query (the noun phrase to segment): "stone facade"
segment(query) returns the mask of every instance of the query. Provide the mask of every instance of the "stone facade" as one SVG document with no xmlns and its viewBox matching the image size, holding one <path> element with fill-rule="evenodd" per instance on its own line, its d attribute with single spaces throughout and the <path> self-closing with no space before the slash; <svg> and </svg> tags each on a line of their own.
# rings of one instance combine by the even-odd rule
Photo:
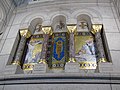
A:
<svg viewBox="0 0 120 90">
<path fill-rule="evenodd" d="M 8 3 L 6 0 L 4 1 L 0 1 L 0 35 L 0 90 L 33 90 L 31 89 L 40 90 L 69 90 L 67 89 L 74 90 L 72 89 L 79 90 L 102 90 L 100 89 L 109 90 L 119 90 L 120 88 L 119 83 L 120 85 L 120 69 L 119 71 L 120 65 L 119 66 L 120 60 L 119 61 L 120 56 L 120 29 L 119 24 L 120 26 L 119 17 L 119 4 L 116 8 L 115 6 L 120 3 L 114 3 L 118 1 L 116 0 L 112 0 L 114 1 L 108 0 L 73 0 L 75 1 L 69 0 L 62 1 L 60 0 L 52 0 L 48 1 L 48 0 L 35 1 L 29 0 L 32 2 L 25 2 L 23 3 L 24 0 L 15 5 L 11 2 L 8 0 Z M 26 29 L 26 28 L 30 30 L 30 31 L 32 35 L 34 31 L 37 23 L 43 24 L 41 25 L 44 26 L 50 26 L 54 29 L 56 24 L 58 23 L 57 15 L 61 21 L 68 25 L 71 24 L 76 24 L 76 26 L 81 18 L 86 18 L 87 15 L 90 18 L 87 18 L 89 25 L 92 24 L 102 24 L 106 40 L 106 42 L 109 54 L 109 62 L 103 63 L 99 63 L 98 66 L 96 73 L 92 71 L 88 70 L 85 70 L 78 72 L 77 68 L 76 71 L 71 73 L 68 69 L 68 72 L 59 72 L 53 73 L 49 72 L 45 73 L 47 66 L 44 66 L 44 64 L 40 64 L 36 66 L 36 71 L 33 71 L 33 73 L 23 73 L 23 71 L 21 67 L 16 65 L 12 65 L 12 61 L 14 60 L 16 51 L 21 38 L 19 34 L 19 30 L 22 29 Z M 38 67 L 45 67 L 40 71 L 39 71 Z M 77 64 L 73 64 L 74 68 Z M 43 66 L 38 66 L 41 65 Z"/>
</svg>

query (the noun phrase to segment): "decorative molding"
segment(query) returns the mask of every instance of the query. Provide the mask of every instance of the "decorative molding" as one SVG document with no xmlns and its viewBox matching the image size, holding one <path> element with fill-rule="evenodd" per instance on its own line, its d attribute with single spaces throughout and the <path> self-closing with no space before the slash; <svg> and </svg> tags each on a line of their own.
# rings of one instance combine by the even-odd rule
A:
<svg viewBox="0 0 120 90">
<path fill-rule="evenodd" d="M 98 63 L 108 62 L 106 58 L 100 58 L 98 61 Z"/>
</svg>

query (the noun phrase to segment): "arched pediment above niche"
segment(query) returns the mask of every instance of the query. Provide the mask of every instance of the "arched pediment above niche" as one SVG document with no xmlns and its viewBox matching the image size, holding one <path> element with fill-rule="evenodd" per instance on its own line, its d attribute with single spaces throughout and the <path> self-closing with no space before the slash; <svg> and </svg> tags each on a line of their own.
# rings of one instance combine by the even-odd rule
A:
<svg viewBox="0 0 120 90">
<path fill-rule="evenodd" d="M 41 32 L 42 28 L 41 28 L 43 20 L 40 18 L 36 18 L 32 20 L 29 26 L 29 30 L 33 33 L 38 33 L 36 32 L 43 33 Z"/>
<path fill-rule="evenodd" d="M 29 15 L 28 15 L 24 18 L 23 19 L 21 22 L 20 26 L 21 30 L 23 28 L 30 28 L 28 29 L 32 32 L 30 33 L 34 33 L 34 29 L 35 30 L 37 25 L 40 24 L 38 25 L 42 25 L 43 21 L 44 21 L 44 17 L 38 14 L 31 14 Z"/>
<path fill-rule="evenodd" d="M 52 19 L 52 22 L 51 26 L 52 26 L 54 32 L 62 32 L 66 31 L 66 17 L 62 15 L 59 15 L 55 17 Z"/>
<path fill-rule="evenodd" d="M 91 19 L 88 15 L 84 14 L 80 14 L 82 15 L 77 16 L 77 27 L 78 29 L 76 30 L 81 31 L 87 31 L 91 30 L 91 28 L 92 24 Z"/>
<path fill-rule="evenodd" d="M 82 8 L 78 10 L 75 10 L 75 12 L 73 12 L 71 16 L 75 18 L 73 19 L 77 19 L 77 17 L 84 14 L 84 15 L 88 15 L 90 17 L 92 24 L 99 23 L 97 24 L 102 24 L 102 17 L 101 13 L 93 9 L 89 8 L 90 9 L 86 8 Z"/>
<path fill-rule="evenodd" d="M 59 11 L 52 13 L 49 15 L 50 21 L 51 26 L 53 24 L 53 20 L 54 22 L 56 18 L 60 17 L 62 20 L 64 18 L 65 19 L 67 20 L 68 19 L 70 14 L 67 12 L 62 11 Z M 62 18 L 62 17 L 63 17 L 63 18 Z"/>
</svg>

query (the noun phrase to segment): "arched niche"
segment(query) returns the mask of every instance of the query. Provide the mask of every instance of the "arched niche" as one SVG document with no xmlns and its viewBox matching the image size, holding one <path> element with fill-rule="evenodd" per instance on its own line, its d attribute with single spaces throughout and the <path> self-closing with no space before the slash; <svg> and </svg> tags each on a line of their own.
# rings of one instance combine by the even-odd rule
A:
<svg viewBox="0 0 120 90">
<path fill-rule="evenodd" d="M 34 19 L 30 22 L 29 29 L 32 34 L 34 33 L 37 28 L 39 28 L 40 24 L 42 26 L 43 21 L 42 18 L 36 18 Z"/>
<path fill-rule="evenodd" d="M 43 20 L 40 18 L 37 18 L 33 19 L 30 23 L 29 28 L 28 28 L 31 33 L 31 37 L 29 38 L 28 39 L 26 45 L 26 47 L 25 56 L 23 57 L 24 61 L 23 59 L 24 63 L 23 61 L 24 65 L 23 63 L 23 68 L 26 72 L 27 70 L 27 73 L 32 70 L 33 70 L 35 64 L 36 64 L 40 61 L 41 57 L 42 49 L 43 48 L 42 45 L 43 47 L 44 38 L 42 30 L 42 26 Z"/>
<path fill-rule="evenodd" d="M 53 18 L 51 26 L 52 26 L 54 32 L 60 32 L 63 31 L 61 32 L 65 31 L 66 27 L 66 17 L 62 15 L 59 15 Z"/>
<path fill-rule="evenodd" d="M 78 9 L 73 12 L 71 16 L 73 16 L 75 19 L 80 15 L 84 14 L 89 16 L 91 20 L 92 24 L 99 23 L 97 24 L 102 24 L 103 20 L 102 22 L 103 18 L 102 20 L 102 14 L 94 9 L 90 8 L 80 8 L 82 9 Z"/>
<path fill-rule="evenodd" d="M 89 16 L 86 14 L 82 14 L 78 16 L 77 17 L 77 26 L 78 30 L 83 31 L 86 29 L 87 30 L 91 30 L 92 23 L 91 20 L 90 16 Z"/>
<path fill-rule="evenodd" d="M 53 29 L 53 32 L 48 41 L 49 42 L 47 46 L 47 51 L 46 60 L 48 64 L 48 66 L 51 70 L 52 69 L 53 72 L 57 70 L 58 72 L 59 71 L 63 71 L 65 66 L 65 64 L 67 60 L 68 56 L 68 51 L 67 53 L 68 49 L 68 45 L 67 47 L 68 43 L 68 34 L 66 28 L 66 17 L 62 15 L 57 15 L 59 16 L 55 16 L 52 20 L 52 24 L 51 25 Z M 56 69 L 60 69 L 58 70 Z"/>
<path fill-rule="evenodd" d="M 94 73 L 95 68 L 96 70 L 97 65 L 96 50 L 94 39 L 94 37 L 91 33 L 92 26 L 91 17 L 86 14 L 81 14 L 77 16 L 77 31 L 75 35 L 75 58 L 80 65 L 80 70 L 89 69 L 87 70 L 92 69 Z"/>
<path fill-rule="evenodd" d="M 38 63 L 41 58 L 41 55 L 44 38 L 43 35 L 42 28 L 41 28 L 43 20 L 40 18 L 36 18 L 34 19 L 33 19 L 30 23 L 28 28 L 26 29 L 27 28 L 20 29 L 20 38 L 18 46 L 16 52 L 15 57 L 13 61 L 13 64 L 21 65 L 24 68 L 22 69 L 28 72 L 32 70 L 33 70 L 34 65 Z"/>
</svg>

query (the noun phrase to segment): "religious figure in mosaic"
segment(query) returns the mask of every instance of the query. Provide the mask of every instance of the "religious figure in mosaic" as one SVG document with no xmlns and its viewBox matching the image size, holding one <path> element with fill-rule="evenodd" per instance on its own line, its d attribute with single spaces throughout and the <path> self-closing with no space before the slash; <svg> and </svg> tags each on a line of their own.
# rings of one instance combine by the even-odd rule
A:
<svg viewBox="0 0 120 90">
<path fill-rule="evenodd" d="M 79 59 L 76 60 L 81 61 L 96 61 L 96 57 L 95 48 L 93 40 L 93 37 L 90 37 L 89 39 L 84 42 L 86 43 L 82 46 L 81 50 L 79 50 L 78 54 L 75 56 Z"/>
<path fill-rule="evenodd" d="M 39 49 L 36 48 L 39 47 L 40 44 L 42 44 L 42 41 L 29 41 L 31 42 L 27 43 L 28 47 L 27 53 L 25 58 L 25 62 L 28 63 L 36 63 L 39 59 L 40 61 L 40 57 L 41 53 Z"/>
<path fill-rule="evenodd" d="M 60 58 L 60 55 L 62 51 L 63 46 L 62 48 L 63 42 L 59 41 L 56 43 L 56 53 L 58 54 L 58 58 Z"/>
</svg>

